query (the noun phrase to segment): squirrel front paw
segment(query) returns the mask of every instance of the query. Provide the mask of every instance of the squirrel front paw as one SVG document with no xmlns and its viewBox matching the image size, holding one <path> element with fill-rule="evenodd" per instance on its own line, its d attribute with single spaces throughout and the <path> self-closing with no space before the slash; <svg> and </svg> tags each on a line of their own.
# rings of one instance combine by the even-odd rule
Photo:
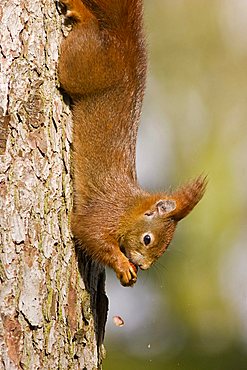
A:
<svg viewBox="0 0 247 370">
<path fill-rule="evenodd" d="M 137 280 L 137 270 L 135 266 L 131 262 L 127 261 L 125 263 L 120 266 L 116 269 L 115 270 L 118 278 L 123 286 L 133 286 Z"/>
</svg>

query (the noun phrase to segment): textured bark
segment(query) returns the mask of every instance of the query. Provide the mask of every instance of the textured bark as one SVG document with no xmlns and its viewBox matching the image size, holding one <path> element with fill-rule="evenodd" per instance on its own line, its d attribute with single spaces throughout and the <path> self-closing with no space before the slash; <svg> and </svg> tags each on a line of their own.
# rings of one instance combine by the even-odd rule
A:
<svg viewBox="0 0 247 370">
<path fill-rule="evenodd" d="M 61 17 L 57 11 L 55 2 L 51 0 L 1 0 L 0 7 L 0 201 L 0 362 L 0 369 L 100 369 L 103 353 L 103 339 L 107 308 L 107 299 L 104 293 L 105 272 L 100 266 L 87 260 L 79 251 L 75 251 L 69 227 L 69 217 L 72 204 L 72 194 L 70 160 L 70 148 L 72 140 L 72 130 L 70 110 L 63 100 L 59 91 L 56 72 L 59 48 L 62 36 L 61 27 Z"/>
</svg>

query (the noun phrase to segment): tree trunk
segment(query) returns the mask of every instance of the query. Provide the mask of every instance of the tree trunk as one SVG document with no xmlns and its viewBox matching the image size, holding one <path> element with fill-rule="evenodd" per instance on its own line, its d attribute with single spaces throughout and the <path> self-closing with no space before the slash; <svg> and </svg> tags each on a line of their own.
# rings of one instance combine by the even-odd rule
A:
<svg viewBox="0 0 247 370">
<path fill-rule="evenodd" d="M 103 268 L 89 260 L 74 248 L 69 227 L 69 217 L 72 204 L 72 192 L 70 158 L 70 149 L 72 138 L 72 130 L 70 109 L 64 102 L 58 89 L 57 76 L 57 64 L 59 48 L 62 36 L 61 27 L 61 18 L 53 0 L 1 0 L 0 11 L 0 66 L 1 70 L 0 83 L 0 257 L 0 369 L 81 369 L 88 370 L 101 368 L 104 330 L 107 311 L 107 299 L 104 292 L 105 273 Z"/>
</svg>

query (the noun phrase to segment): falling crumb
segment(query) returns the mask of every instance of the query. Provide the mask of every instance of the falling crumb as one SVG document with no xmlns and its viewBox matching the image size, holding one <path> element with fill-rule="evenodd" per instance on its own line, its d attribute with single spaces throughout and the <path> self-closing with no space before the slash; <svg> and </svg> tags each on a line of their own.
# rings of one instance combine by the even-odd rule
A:
<svg viewBox="0 0 247 370">
<path fill-rule="evenodd" d="M 119 327 L 122 327 L 124 324 L 124 320 L 119 316 L 114 316 L 113 319 L 114 324 Z"/>
</svg>

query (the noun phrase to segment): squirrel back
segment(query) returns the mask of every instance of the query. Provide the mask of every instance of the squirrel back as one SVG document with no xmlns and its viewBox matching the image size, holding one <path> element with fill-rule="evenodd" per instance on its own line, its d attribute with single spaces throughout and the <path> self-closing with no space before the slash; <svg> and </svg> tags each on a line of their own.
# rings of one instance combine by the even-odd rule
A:
<svg viewBox="0 0 247 370">
<path fill-rule="evenodd" d="M 206 181 L 202 176 L 171 195 L 165 193 L 151 194 L 141 189 L 137 182 L 135 161 L 136 139 L 146 79 L 146 51 L 142 25 L 142 1 L 130 0 L 61 0 L 66 6 L 66 16 L 71 18 L 74 22 L 72 30 L 62 44 L 59 65 L 59 76 L 62 87 L 72 98 L 73 102 L 72 106 L 74 127 L 73 150 L 74 184 L 74 206 L 72 216 L 72 232 L 83 249 L 96 260 L 113 268 L 123 285 L 133 285 L 137 277 L 137 267 L 147 269 L 164 251 L 170 243 L 178 221 L 189 213 L 202 197 L 205 190 Z"/>
</svg>

